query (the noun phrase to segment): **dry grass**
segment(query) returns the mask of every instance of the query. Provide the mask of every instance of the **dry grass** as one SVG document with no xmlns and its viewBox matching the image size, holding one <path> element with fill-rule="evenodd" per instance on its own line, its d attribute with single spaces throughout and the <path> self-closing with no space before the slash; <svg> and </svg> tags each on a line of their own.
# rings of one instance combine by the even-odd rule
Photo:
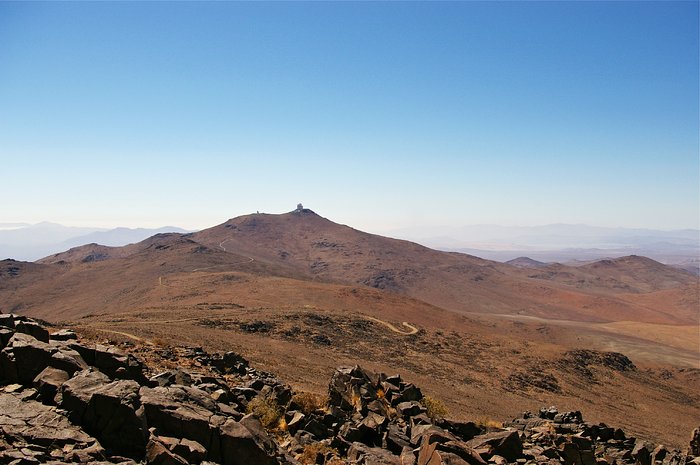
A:
<svg viewBox="0 0 700 465">
<path fill-rule="evenodd" d="M 164 339 L 160 337 L 155 337 L 157 338 L 153 338 L 151 342 L 155 345 L 162 348 L 166 348 L 170 347 L 170 344 Z"/>
<path fill-rule="evenodd" d="M 448 410 L 444 403 L 440 400 L 429 396 L 425 396 L 419 401 L 426 409 L 426 413 L 431 419 L 442 418 L 448 414 Z"/>
<path fill-rule="evenodd" d="M 305 465 L 314 465 L 320 463 L 326 465 L 339 465 L 344 463 L 338 456 L 337 450 L 321 443 L 315 443 L 304 446 L 303 452 L 301 454 L 298 458 L 299 462 Z"/>
<path fill-rule="evenodd" d="M 255 415 L 267 429 L 273 429 L 282 427 L 280 422 L 283 417 L 283 411 L 279 404 L 274 400 L 268 397 L 258 396 L 250 401 L 247 407 L 247 413 L 251 413 Z"/>
<path fill-rule="evenodd" d="M 489 430 L 502 429 L 504 424 L 500 421 L 494 420 L 490 418 L 485 417 L 481 417 L 476 420 L 476 425 L 482 428 Z"/>
<path fill-rule="evenodd" d="M 327 405 L 329 397 L 309 392 L 303 391 L 295 394 L 292 398 L 292 402 L 298 407 L 300 411 L 306 415 L 308 415 L 320 409 L 324 409 Z"/>
</svg>

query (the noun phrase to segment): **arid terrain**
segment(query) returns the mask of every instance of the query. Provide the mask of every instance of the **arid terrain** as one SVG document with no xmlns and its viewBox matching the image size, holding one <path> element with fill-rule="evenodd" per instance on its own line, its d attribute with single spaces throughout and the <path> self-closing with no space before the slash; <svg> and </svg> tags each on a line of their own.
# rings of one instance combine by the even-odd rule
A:
<svg viewBox="0 0 700 465">
<path fill-rule="evenodd" d="M 617 425 L 636 435 L 681 448 L 700 417 L 700 347 L 698 277 L 643 257 L 631 256 L 573 267 L 558 264 L 500 263 L 462 254 L 435 251 L 410 242 L 368 234 L 327 220 L 307 209 L 280 215 L 258 214 L 235 218 L 212 228 L 189 234 L 161 234 L 126 247 L 83 246 L 34 262 L 0 261 L 0 310 L 39 318 L 55 325 L 74 329 L 85 337 L 141 346 L 158 353 L 185 346 L 242 353 L 255 366 L 275 374 L 298 388 L 320 393 L 327 389 L 328 379 L 338 365 L 361 365 L 378 372 L 395 373 L 421 386 L 425 394 L 443 400 L 454 417 L 507 420 L 520 411 L 554 405 L 563 410 L 584 410 L 588 420 Z"/>
</svg>

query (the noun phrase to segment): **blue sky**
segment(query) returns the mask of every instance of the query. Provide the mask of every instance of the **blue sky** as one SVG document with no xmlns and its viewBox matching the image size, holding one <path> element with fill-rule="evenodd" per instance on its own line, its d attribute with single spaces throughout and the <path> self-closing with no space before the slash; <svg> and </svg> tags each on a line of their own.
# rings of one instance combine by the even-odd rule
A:
<svg viewBox="0 0 700 465">
<path fill-rule="evenodd" d="M 255 210 L 277 213 L 292 210 L 298 201 L 333 220 L 375 232 L 420 225 L 580 223 L 665 229 L 699 227 L 698 2 L 228 3 L 108 2 L 0 3 L 0 222 L 53 221 L 69 225 L 206 227 Z"/>
</svg>

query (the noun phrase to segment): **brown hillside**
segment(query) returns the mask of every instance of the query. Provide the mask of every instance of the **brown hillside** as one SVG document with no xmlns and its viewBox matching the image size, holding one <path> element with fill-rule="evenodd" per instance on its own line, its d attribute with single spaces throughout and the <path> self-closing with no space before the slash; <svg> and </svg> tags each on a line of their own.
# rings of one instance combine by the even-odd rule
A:
<svg viewBox="0 0 700 465">
<path fill-rule="evenodd" d="M 407 242 L 364 233 L 306 212 L 280 215 L 249 215 L 194 234 L 159 235 L 121 249 L 89 245 L 33 263 L 3 261 L 0 270 L 0 309 L 17 311 L 50 321 L 79 326 L 96 338 L 115 338 L 152 347 L 175 345 L 205 346 L 210 350 L 237 350 L 304 388 L 321 391 L 319 383 L 338 364 L 361 363 L 380 371 L 401 372 L 427 386 L 427 391 L 470 415 L 499 418 L 526 404 L 532 410 L 551 403 L 567 409 L 584 408 L 597 420 L 626 426 L 639 434 L 664 438 L 671 444 L 680 444 L 697 416 L 698 348 L 691 343 L 698 338 L 696 283 L 647 292 L 640 290 L 659 271 L 666 286 L 670 286 L 665 270 L 650 267 L 627 278 L 621 261 L 613 275 L 638 287 L 633 293 L 594 284 L 584 287 L 528 276 L 537 270 L 518 268 L 461 254 L 440 252 Z M 627 354 L 638 368 L 619 370 L 606 365 L 607 350 Z M 603 272 L 593 267 L 590 276 Z"/>
</svg>

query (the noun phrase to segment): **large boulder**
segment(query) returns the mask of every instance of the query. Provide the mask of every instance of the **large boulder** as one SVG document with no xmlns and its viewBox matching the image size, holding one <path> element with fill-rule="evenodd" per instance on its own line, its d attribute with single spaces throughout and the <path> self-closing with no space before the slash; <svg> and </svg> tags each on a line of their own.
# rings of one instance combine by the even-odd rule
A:
<svg viewBox="0 0 700 465">
<path fill-rule="evenodd" d="M 9 342 L 12 336 L 14 335 L 15 331 L 11 329 L 3 327 L 0 327 L 0 350 L 4 348 Z"/>
<path fill-rule="evenodd" d="M 404 465 L 401 457 L 379 447 L 370 447 L 362 443 L 355 442 L 349 447 L 347 454 L 348 459 L 354 464 L 367 465 Z"/>
<path fill-rule="evenodd" d="M 93 393 L 101 387 L 109 383 L 110 379 L 104 374 L 91 368 L 80 372 L 70 379 L 62 384 L 60 392 L 61 394 L 60 407 L 69 412 L 69 418 L 73 421 L 77 423 L 81 421 L 86 411 Z"/>
<path fill-rule="evenodd" d="M 560 455 L 565 465 L 595 465 L 596 461 L 594 453 L 592 449 L 592 442 L 585 437 L 573 436 L 567 441 L 560 445 Z"/>
<path fill-rule="evenodd" d="M 77 340 L 77 335 L 74 331 L 66 329 L 61 330 L 57 331 L 50 334 L 50 340 L 61 341 Z"/>
<path fill-rule="evenodd" d="M 96 439 L 92 437 L 70 422 L 53 407 L 47 406 L 33 400 L 23 400 L 21 395 L 4 393 L 0 391 L 0 425 L 2 425 L 2 438 L 10 442 L 12 447 L 0 452 L 0 463 L 9 463 L 18 458 L 14 456 L 21 450 L 31 450 L 37 453 L 36 459 L 42 461 L 51 459 L 64 463 L 75 461 L 81 461 L 86 462 L 104 459 L 104 451 Z"/>
<path fill-rule="evenodd" d="M 417 465 L 486 465 L 486 462 L 480 457 L 478 453 L 464 443 L 463 442 L 450 440 L 446 441 L 444 435 L 426 434 L 422 438 L 417 460 Z"/>
<path fill-rule="evenodd" d="M 206 392 L 194 387 L 174 385 L 167 387 L 140 387 L 140 399 L 148 426 L 156 429 L 159 435 L 183 438 L 198 442 L 209 451 L 209 457 L 213 460 L 219 459 L 219 438 L 218 423 L 224 424 L 225 419 L 220 414 L 220 410 L 217 404 Z"/>
<path fill-rule="evenodd" d="M 503 457 L 510 462 L 514 462 L 522 456 L 523 447 L 518 432 L 514 431 L 502 431 L 489 433 L 475 437 L 467 442 L 468 446 L 481 452 L 489 457 L 496 455 Z"/>
<path fill-rule="evenodd" d="M 248 415 L 239 422 L 229 418 L 220 428 L 221 452 L 221 464 L 226 465 L 247 465 L 251 464 L 262 465 L 275 465 L 279 462 L 276 457 L 277 450 L 274 441 L 269 437 L 260 423 L 254 416 Z"/>
<path fill-rule="evenodd" d="M 653 450 L 655 449 L 655 445 L 649 442 L 641 440 L 637 440 L 632 451 L 632 456 L 635 460 L 638 465 L 652 465 L 651 455 Z"/>
<path fill-rule="evenodd" d="M 86 431 L 98 438 L 103 445 L 122 455 L 134 458 L 142 457 L 145 451 L 148 434 L 143 411 L 140 407 L 139 393 L 140 385 L 132 380 L 123 380 L 111 381 L 104 374 L 93 371 L 85 371 L 63 384 L 62 389 L 63 398 L 61 406 L 70 412 L 71 419 L 84 427 Z"/>
<path fill-rule="evenodd" d="M 334 373 L 329 384 L 329 405 L 337 407 L 347 412 L 366 410 L 366 405 L 370 402 L 377 399 L 377 393 L 375 380 L 376 376 L 358 366 L 353 367 L 339 367 Z"/>
<path fill-rule="evenodd" d="M 127 354 L 114 347 L 97 344 L 94 349 L 94 366 L 111 378 L 126 379 L 131 379 L 145 385 L 148 381 L 144 374 L 144 370 L 143 363 L 130 354 Z"/>
<path fill-rule="evenodd" d="M 49 341 L 49 332 L 43 327 L 37 323 L 33 321 L 15 321 L 15 331 L 26 334 L 31 336 L 40 341 L 48 343 Z"/>
<path fill-rule="evenodd" d="M 68 372 L 51 367 L 47 367 L 37 375 L 33 381 L 33 385 L 37 389 L 40 399 L 45 403 L 54 405 L 56 396 L 62 386 L 70 377 Z"/>
<path fill-rule="evenodd" d="M 700 456 L 700 427 L 695 428 L 691 434 L 691 439 L 689 445 L 688 454 L 696 457 Z"/>
<path fill-rule="evenodd" d="M 14 314 L 10 314 L 0 313 L 0 327 L 8 328 L 13 329 L 15 328 L 15 316 Z"/>
<path fill-rule="evenodd" d="M 169 449 L 162 439 L 154 435 L 152 435 L 149 440 L 146 449 L 146 455 L 145 460 L 148 465 L 188 465 L 189 462 Z"/>
<path fill-rule="evenodd" d="M 48 366 L 63 370 L 71 374 L 87 368 L 87 364 L 78 353 L 67 348 L 59 347 L 40 341 L 29 335 L 22 333 L 15 333 L 8 342 L 7 346 L 0 352 L 0 377 L 10 382 L 16 382 L 26 385 L 30 385 L 39 373 Z"/>
<path fill-rule="evenodd" d="M 468 441 L 483 433 L 483 430 L 473 422 L 466 422 L 448 419 L 440 419 L 437 423 L 437 425 L 455 435 L 464 441 Z"/>
<path fill-rule="evenodd" d="M 179 385 L 188 386 L 192 385 L 193 381 L 191 374 L 179 368 L 159 373 L 151 377 L 149 381 L 152 385 L 157 386 L 165 387 L 173 385 Z"/>
</svg>

